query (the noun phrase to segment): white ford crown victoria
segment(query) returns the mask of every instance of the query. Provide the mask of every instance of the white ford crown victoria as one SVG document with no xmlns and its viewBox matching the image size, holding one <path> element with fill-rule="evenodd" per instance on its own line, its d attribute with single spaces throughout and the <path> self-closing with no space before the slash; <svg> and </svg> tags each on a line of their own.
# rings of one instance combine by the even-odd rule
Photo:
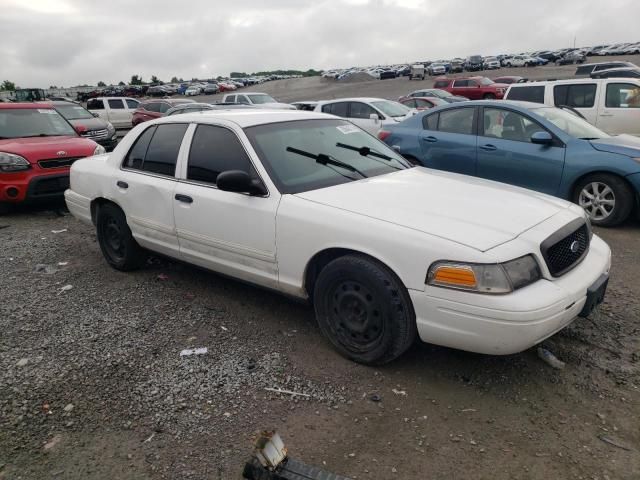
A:
<svg viewBox="0 0 640 480">
<path fill-rule="evenodd" d="M 236 110 L 185 114 L 143 123 L 134 128 L 110 154 L 77 161 L 71 169 L 70 188 L 65 194 L 68 207 L 75 217 L 96 226 L 99 243 L 107 262 L 119 271 L 140 267 L 146 249 L 313 302 L 319 326 L 339 352 L 356 361 L 371 364 L 387 362 L 402 354 L 419 335 L 423 341 L 486 354 L 508 354 L 522 351 L 554 334 L 578 317 L 587 315 L 604 298 L 610 266 L 610 249 L 592 231 L 583 211 L 572 203 L 512 186 L 410 165 L 393 150 L 345 120 L 322 113 Z"/>
</svg>

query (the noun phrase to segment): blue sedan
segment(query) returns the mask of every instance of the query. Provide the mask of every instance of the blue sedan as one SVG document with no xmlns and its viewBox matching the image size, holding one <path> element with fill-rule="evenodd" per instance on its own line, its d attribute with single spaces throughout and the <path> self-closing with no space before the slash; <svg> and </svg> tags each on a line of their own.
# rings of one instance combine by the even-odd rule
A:
<svg viewBox="0 0 640 480">
<path fill-rule="evenodd" d="M 623 222 L 638 205 L 640 186 L 640 138 L 626 135 L 610 136 L 569 111 L 534 103 L 507 101 L 474 101 L 438 107 L 418 114 L 398 124 L 385 126 L 379 134 L 380 138 L 414 164 L 498 181 L 531 189 L 573 201 L 583 207 L 595 225 L 612 226 Z"/>
</svg>

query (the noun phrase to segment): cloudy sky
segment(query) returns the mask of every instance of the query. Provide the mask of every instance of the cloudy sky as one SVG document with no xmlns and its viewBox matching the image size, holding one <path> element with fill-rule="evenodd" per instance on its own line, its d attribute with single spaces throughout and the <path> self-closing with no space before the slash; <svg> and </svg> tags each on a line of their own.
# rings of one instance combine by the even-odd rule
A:
<svg viewBox="0 0 640 480">
<path fill-rule="evenodd" d="M 148 80 L 152 74 L 167 81 L 174 75 L 185 79 L 227 75 L 232 71 L 256 71 L 283 68 L 305 69 L 371 65 L 465 56 L 478 53 L 486 55 L 571 46 L 576 36 L 578 46 L 621 41 L 639 41 L 640 0 L 482 0 L 233 0 L 0 0 L 0 81 L 8 79 L 22 86 L 63 85 L 127 82 L 134 73 Z"/>
</svg>

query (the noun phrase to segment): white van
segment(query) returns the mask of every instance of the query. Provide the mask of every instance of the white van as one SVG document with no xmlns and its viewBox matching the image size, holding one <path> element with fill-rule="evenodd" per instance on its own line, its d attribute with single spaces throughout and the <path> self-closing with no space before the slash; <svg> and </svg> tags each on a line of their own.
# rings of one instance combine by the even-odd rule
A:
<svg viewBox="0 0 640 480">
<path fill-rule="evenodd" d="M 587 121 L 610 134 L 630 134 L 640 136 L 640 80 L 633 78 L 607 78 L 605 79 L 577 79 L 553 81 L 530 82 L 510 85 L 504 99 L 542 103 L 552 106 L 566 106 L 574 109 L 584 116 Z"/>
</svg>

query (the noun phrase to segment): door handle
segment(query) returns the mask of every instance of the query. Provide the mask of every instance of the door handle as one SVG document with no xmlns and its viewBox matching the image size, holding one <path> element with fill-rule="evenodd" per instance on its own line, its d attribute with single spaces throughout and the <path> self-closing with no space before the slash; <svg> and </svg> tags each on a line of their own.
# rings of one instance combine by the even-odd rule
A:
<svg viewBox="0 0 640 480">
<path fill-rule="evenodd" d="M 490 144 L 486 144 L 479 147 L 481 149 L 485 151 L 493 151 L 497 150 L 497 146 L 496 148 L 495 146 Z"/>
<path fill-rule="evenodd" d="M 121 181 L 117 181 L 116 185 L 120 188 L 125 189 L 127 189 L 129 186 L 127 182 Z"/>
<path fill-rule="evenodd" d="M 426 136 L 428 137 L 423 137 L 423 140 L 427 142 L 434 143 L 438 141 L 436 137 L 430 136 Z"/>
<path fill-rule="evenodd" d="M 603 117 L 611 117 L 615 115 L 611 113 L 610 113 L 601 113 L 600 116 Z"/>
<path fill-rule="evenodd" d="M 188 203 L 189 204 L 193 203 L 193 198 L 189 196 L 182 194 L 175 194 L 175 199 L 184 203 Z"/>
</svg>

